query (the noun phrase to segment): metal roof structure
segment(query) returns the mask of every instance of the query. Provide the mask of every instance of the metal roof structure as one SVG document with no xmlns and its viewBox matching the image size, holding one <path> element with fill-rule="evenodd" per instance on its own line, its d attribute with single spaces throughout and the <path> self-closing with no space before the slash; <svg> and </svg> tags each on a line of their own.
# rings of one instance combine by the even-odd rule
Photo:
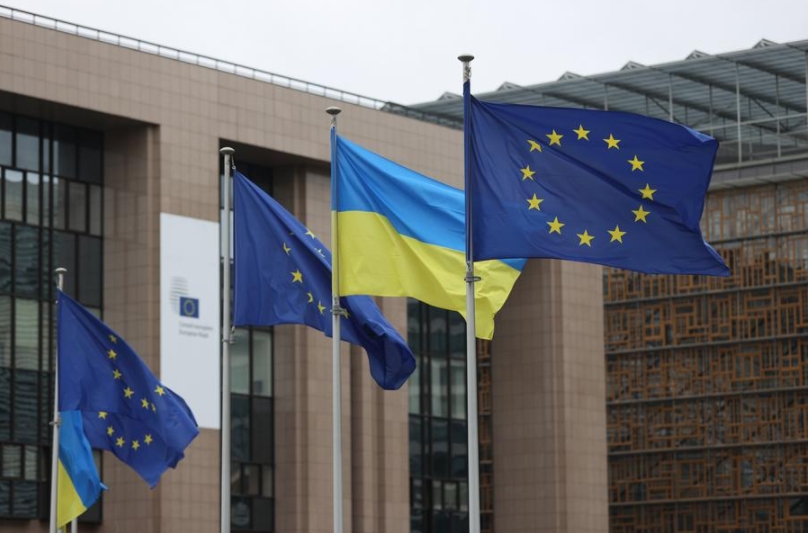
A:
<svg viewBox="0 0 808 533">
<path fill-rule="evenodd" d="M 615 110 L 637 113 L 681 123 L 716 137 L 721 144 L 716 164 L 731 164 L 783 157 L 808 151 L 808 85 L 808 40 L 781 44 L 762 39 L 751 49 L 716 55 L 695 51 L 682 61 L 649 66 L 630 62 L 618 71 L 588 76 L 566 73 L 557 81 L 528 86 L 505 83 L 496 91 L 474 95 L 482 100 L 506 103 Z M 463 109 L 461 96 L 444 93 L 437 101 L 413 105 L 412 109 L 439 116 L 454 127 L 461 127 Z"/>
</svg>

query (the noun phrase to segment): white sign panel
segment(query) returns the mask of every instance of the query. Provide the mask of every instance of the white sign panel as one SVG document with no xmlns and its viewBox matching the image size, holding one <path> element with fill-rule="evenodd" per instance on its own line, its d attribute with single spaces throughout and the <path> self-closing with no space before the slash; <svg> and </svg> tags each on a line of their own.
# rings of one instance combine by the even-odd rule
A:
<svg viewBox="0 0 808 533">
<path fill-rule="evenodd" d="M 192 411 L 200 427 L 220 429 L 220 353 L 221 342 L 219 248 L 219 223 L 161 213 L 160 239 L 161 343 L 160 372 L 161 381 L 185 399 Z"/>
</svg>

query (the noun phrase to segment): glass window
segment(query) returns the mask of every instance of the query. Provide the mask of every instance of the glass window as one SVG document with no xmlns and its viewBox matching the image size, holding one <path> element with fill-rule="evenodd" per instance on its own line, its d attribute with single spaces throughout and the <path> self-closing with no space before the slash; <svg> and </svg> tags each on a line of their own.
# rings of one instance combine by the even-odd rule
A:
<svg viewBox="0 0 808 533">
<path fill-rule="evenodd" d="M 465 359 L 466 355 L 466 326 L 465 321 L 459 313 L 449 313 L 449 349 L 451 357 L 454 358 Z"/>
<path fill-rule="evenodd" d="M 52 181 L 53 209 L 53 228 L 58 229 L 65 229 L 65 223 L 67 195 L 67 182 L 62 179 L 54 177 Z"/>
<path fill-rule="evenodd" d="M 245 394 L 249 393 L 249 330 L 239 329 L 236 332 L 235 341 L 231 346 L 230 361 L 231 359 L 231 393 L 238 393 Z"/>
<path fill-rule="evenodd" d="M 432 457 L 432 477 L 445 478 L 449 476 L 449 452 L 448 429 L 448 422 L 444 420 L 432 419 L 431 423 L 432 439 L 432 447 L 431 451 Z"/>
<path fill-rule="evenodd" d="M 14 397 L 12 417 L 13 421 L 13 433 L 15 441 L 25 443 L 36 443 L 38 432 L 38 372 L 29 370 L 18 370 L 14 374 Z"/>
<path fill-rule="evenodd" d="M 89 230 L 90 234 L 97 236 L 101 236 L 102 232 L 102 197 L 103 191 L 101 187 L 95 186 L 90 186 L 90 226 Z"/>
<path fill-rule="evenodd" d="M 422 363 L 421 359 L 417 354 L 416 356 L 417 365 L 415 369 L 408 381 L 409 407 L 409 413 L 414 414 L 420 414 L 420 409 L 421 393 L 420 380 L 421 374 L 420 370 Z"/>
<path fill-rule="evenodd" d="M 264 465 L 262 468 L 262 482 L 261 495 L 265 497 L 274 497 L 274 470 L 272 466 L 268 465 Z"/>
<path fill-rule="evenodd" d="M 448 417 L 449 413 L 448 404 L 448 374 L 447 370 L 448 364 L 447 360 L 435 357 L 431 361 L 431 414 L 434 416 Z"/>
<path fill-rule="evenodd" d="M 13 509 L 13 516 L 17 518 L 35 518 L 37 514 L 37 482 L 22 481 L 13 483 L 13 499 L 12 503 Z"/>
<path fill-rule="evenodd" d="M 423 476 L 422 449 L 422 442 L 423 442 L 421 417 L 413 416 L 409 416 L 409 443 L 410 455 L 410 474 L 413 476 Z"/>
<path fill-rule="evenodd" d="M 12 234 L 13 228 L 12 224 L 5 222 L 0 222 L 0 292 L 11 292 L 12 278 L 11 274 L 12 270 Z"/>
<path fill-rule="evenodd" d="M 0 113 L 0 165 L 12 166 L 12 119 L 10 115 L 4 113 Z"/>
<path fill-rule="evenodd" d="M 21 225 L 17 225 L 15 229 L 15 292 L 19 295 L 37 297 L 39 292 L 39 232 L 37 228 Z"/>
<path fill-rule="evenodd" d="M 16 167 L 27 170 L 39 171 L 39 152 L 40 143 L 39 136 L 39 122 L 35 120 L 19 117 L 18 116 L 16 124 Z"/>
<path fill-rule="evenodd" d="M 0 296 L 0 367 L 11 368 L 11 351 L 12 347 L 11 322 L 12 315 L 11 310 L 11 297 L 7 296 Z"/>
<path fill-rule="evenodd" d="M 76 131 L 72 128 L 60 125 L 54 125 L 53 155 L 54 170 L 57 175 L 70 178 L 76 178 Z"/>
<path fill-rule="evenodd" d="M 2 476 L 8 478 L 20 478 L 22 475 L 22 457 L 21 453 L 22 447 L 17 445 L 5 444 L 2 448 Z"/>
<path fill-rule="evenodd" d="M 452 478 L 467 478 L 468 460 L 467 444 L 468 440 L 467 429 L 467 424 L 463 421 L 451 421 L 452 442 L 451 447 L 451 472 L 450 474 Z"/>
<path fill-rule="evenodd" d="M 0 481 L 0 516 L 9 516 L 11 511 L 10 506 L 11 482 L 5 481 Z"/>
<path fill-rule="evenodd" d="M 432 483 L 432 508 L 438 510 L 443 508 L 443 498 L 442 483 L 435 479 Z"/>
<path fill-rule="evenodd" d="M 447 346 L 447 311 L 440 309 L 430 307 L 428 310 L 429 314 L 430 338 L 430 342 L 429 351 L 433 354 L 445 354 Z"/>
<path fill-rule="evenodd" d="M 251 420 L 252 434 L 252 451 L 251 460 L 258 463 L 273 463 L 274 444 L 273 411 L 273 402 L 271 398 L 253 397 L 252 402 L 252 416 Z"/>
<path fill-rule="evenodd" d="M 241 495 L 243 490 L 242 487 L 242 479 L 241 464 L 233 462 L 231 464 L 231 495 Z"/>
<path fill-rule="evenodd" d="M 272 500 L 261 498 L 254 498 L 253 503 L 252 526 L 255 531 L 269 531 L 273 530 L 274 518 L 274 503 Z"/>
<path fill-rule="evenodd" d="M 38 477 L 38 464 L 37 466 L 38 450 L 36 446 L 25 446 L 24 451 L 24 468 L 23 479 L 31 481 L 37 481 Z"/>
<path fill-rule="evenodd" d="M 251 499 L 243 497 L 235 497 L 231 499 L 231 525 L 233 529 L 250 529 L 251 517 Z"/>
<path fill-rule="evenodd" d="M 76 231 L 83 232 L 87 231 L 87 185 L 77 182 L 68 182 L 68 199 L 69 203 L 68 207 L 69 225 L 69 229 Z"/>
<path fill-rule="evenodd" d="M 11 372 L 10 368 L 0 367 L 0 440 L 6 441 L 11 439 Z"/>
<path fill-rule="evenodd" d="M 457 484 L 449 482 L 444 484 L 444 507 L 448 510 L 453 510 L 457 509 Z"/>
<path fill-rule="evenodd" d="M 5 179 L 5 208 L 4 215 L 6 219 L 13 220 L 22 221 L 23 217 L 23 172 L 7 169 L 4 171 Z"/>
<path fill-rule="evenodd" d="M 41 180 L 40 191 L 42 199 L 40 206 L 42 225 L 46 226 L 50 226 L 50 215 L 51 211 L 50 204 L 50 198 L 51 178 L 47 175 L 42 175 Z"/>
<path fill-rule="evenodd" d="M 244 462 L 250 460 L 250 411 L 249 398 L 237 395 L 233 395 L 231 399 L 231 455 L 233 459 Z"/>
<path fill-rule="evenodd" d="M 260 495 L 260 466 L 252 464 L 246 464 L 248 465 L 243 465 L 244 489 L 246 495 L 255 496 Z"/>
<path fill-rule="evenodd" d="M 252 391 L 254 395 L 267 396 L 272 396 L 272 337 L 269 332 L 261 331 L 252 331 L 253 372 Z"/>
<path fill-rule="evenodd" d="M 39 370 L 39 348 L 38 344 L 39 334 L 39 304 L 37 300 L 32 300 L 17 298 L 15 304 L 15 369 Z"/>
<path fill-rule="evenodd" d="M 26 176 L 26 223 L 33 225 L 40 225 L 40 175 L 29 171 Z"/>
<path fill-rule="evenodd" d="M 414 299 L 410 298 L 407 303 L 408 307 L 408 317 L 407 340 L 409 345 L 414 352 L 420 352 L 421 348 L 420 343 L 421 338 L 420 321 L 420 309 L 421 303 Z"/>
<path fill-rule="evenodd" d="M 453 360 L 451 363 L 451 382 L 450 386 L 451 392 L 451 417 L 455 419 L 466 419 L 466 409 L 467 405 L 466 398 L 466 365 L 465 361 L 459 361 Z"/>
<path fill-rule="evenodd" d="M 60 232 L 53 232 L 53 268 L 63 267 L 67 269 L 64 282 L 64 291 L 68 294 L 75 294 L 76 254 L 76 242 L 75 238 L 72 234 Z"/>
<path fill-rule="evenodd" d="M 80 301 L 87 306 L 97 307 L 101 307 L 102 281 L 102 242 L 100 238 L 88 237 L 83 235 L 79 237 L 79 249 L 77 275 L 79 280 L 78 287 L 79 291 L 78 296 Z"/>
<path fill-rule="evenodd" d="M 82 130 L 80 134 L 79 167 L 79 178 L 83 180 L 98 184 L 102 183 L 102 135 L 97 132 Z"/>
</svg>

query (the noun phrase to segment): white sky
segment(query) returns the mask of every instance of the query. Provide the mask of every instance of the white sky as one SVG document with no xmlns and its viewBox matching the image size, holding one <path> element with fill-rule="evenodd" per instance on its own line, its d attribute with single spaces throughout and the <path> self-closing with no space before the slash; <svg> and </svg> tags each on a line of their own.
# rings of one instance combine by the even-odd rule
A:
<svg viewBox="0 0 808 533">
<path fill-rule="evenodd" d="M 504 80 L 523 85 L 553 81 L 566 71 L 587 75 L 617 70 L 630 60 L 648 65 L 682 59 L 695 49 L 714 54 L 750 48 L 762 38 L 783 42 L 808 39 L 808 0 L 555 0 L 395 0 L 0 0 L 0 4 L 60 19 L 381 99 L 407 104 L 433 100 L 446 91 L 461 92 L 461 69 L 456 55 L 474 53 L 472 89 L 475 93 L 495 90 Z"/>
</svg>

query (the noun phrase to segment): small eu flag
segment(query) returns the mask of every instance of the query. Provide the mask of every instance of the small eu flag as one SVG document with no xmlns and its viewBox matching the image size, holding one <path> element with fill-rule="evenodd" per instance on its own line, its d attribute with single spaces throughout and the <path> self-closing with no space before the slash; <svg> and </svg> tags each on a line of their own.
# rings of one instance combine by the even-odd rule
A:
<svg viewBox="0 0 808 533">
<path fill-rule="evenodd" d="M 193 318 L 199 318 L 199 300 L 196 298 L 184 297 L 180 297 L 179 301 L 180 311 L 180 315 L 184 317 Z"/>
<path fill-rule="evenodd" d="M 199 433 L 194 417 L 184 400 L 160 382 L 125 340 L 73 299 L 59 290 L 58 301 L 59 411 L 81 411 L 85 435 L 93 447 L 109 451 L 132 468 L 153 488 L 162 474 L 168 467 L 175 467 L 184 456 L 184 450 Z"/>
<path fill-rule="evenodd" d="M 471 98 L 469 123 L 470 149 L 470 189 L 475 259 L 530 257 L 553 258 L 594 263 L 648 273 L 728 275 L 730 271 L 718 253 L 704 241 L 699 225 L 718 145 L 717 140 L 681 125 L 629 113 L 488 103 Z"/>
<path fill-rule="evenodd" d="M 332 335 L 331 253 L 316 236 L 272 198 L 239 173 L 234 172 L 234 272 L 234 326 L 267 326 L 279 324 L 303 324 Z M 367 352 L 372 377 L 383 389 L 399 389 L 415 369 L 415 358 L 403 338 L 387 321 L 372 299 L 366 296 L 349 296 L 340 299 L 348 314 L 341 319 L 341 338 L 364 348 Z"/>
</svg>

